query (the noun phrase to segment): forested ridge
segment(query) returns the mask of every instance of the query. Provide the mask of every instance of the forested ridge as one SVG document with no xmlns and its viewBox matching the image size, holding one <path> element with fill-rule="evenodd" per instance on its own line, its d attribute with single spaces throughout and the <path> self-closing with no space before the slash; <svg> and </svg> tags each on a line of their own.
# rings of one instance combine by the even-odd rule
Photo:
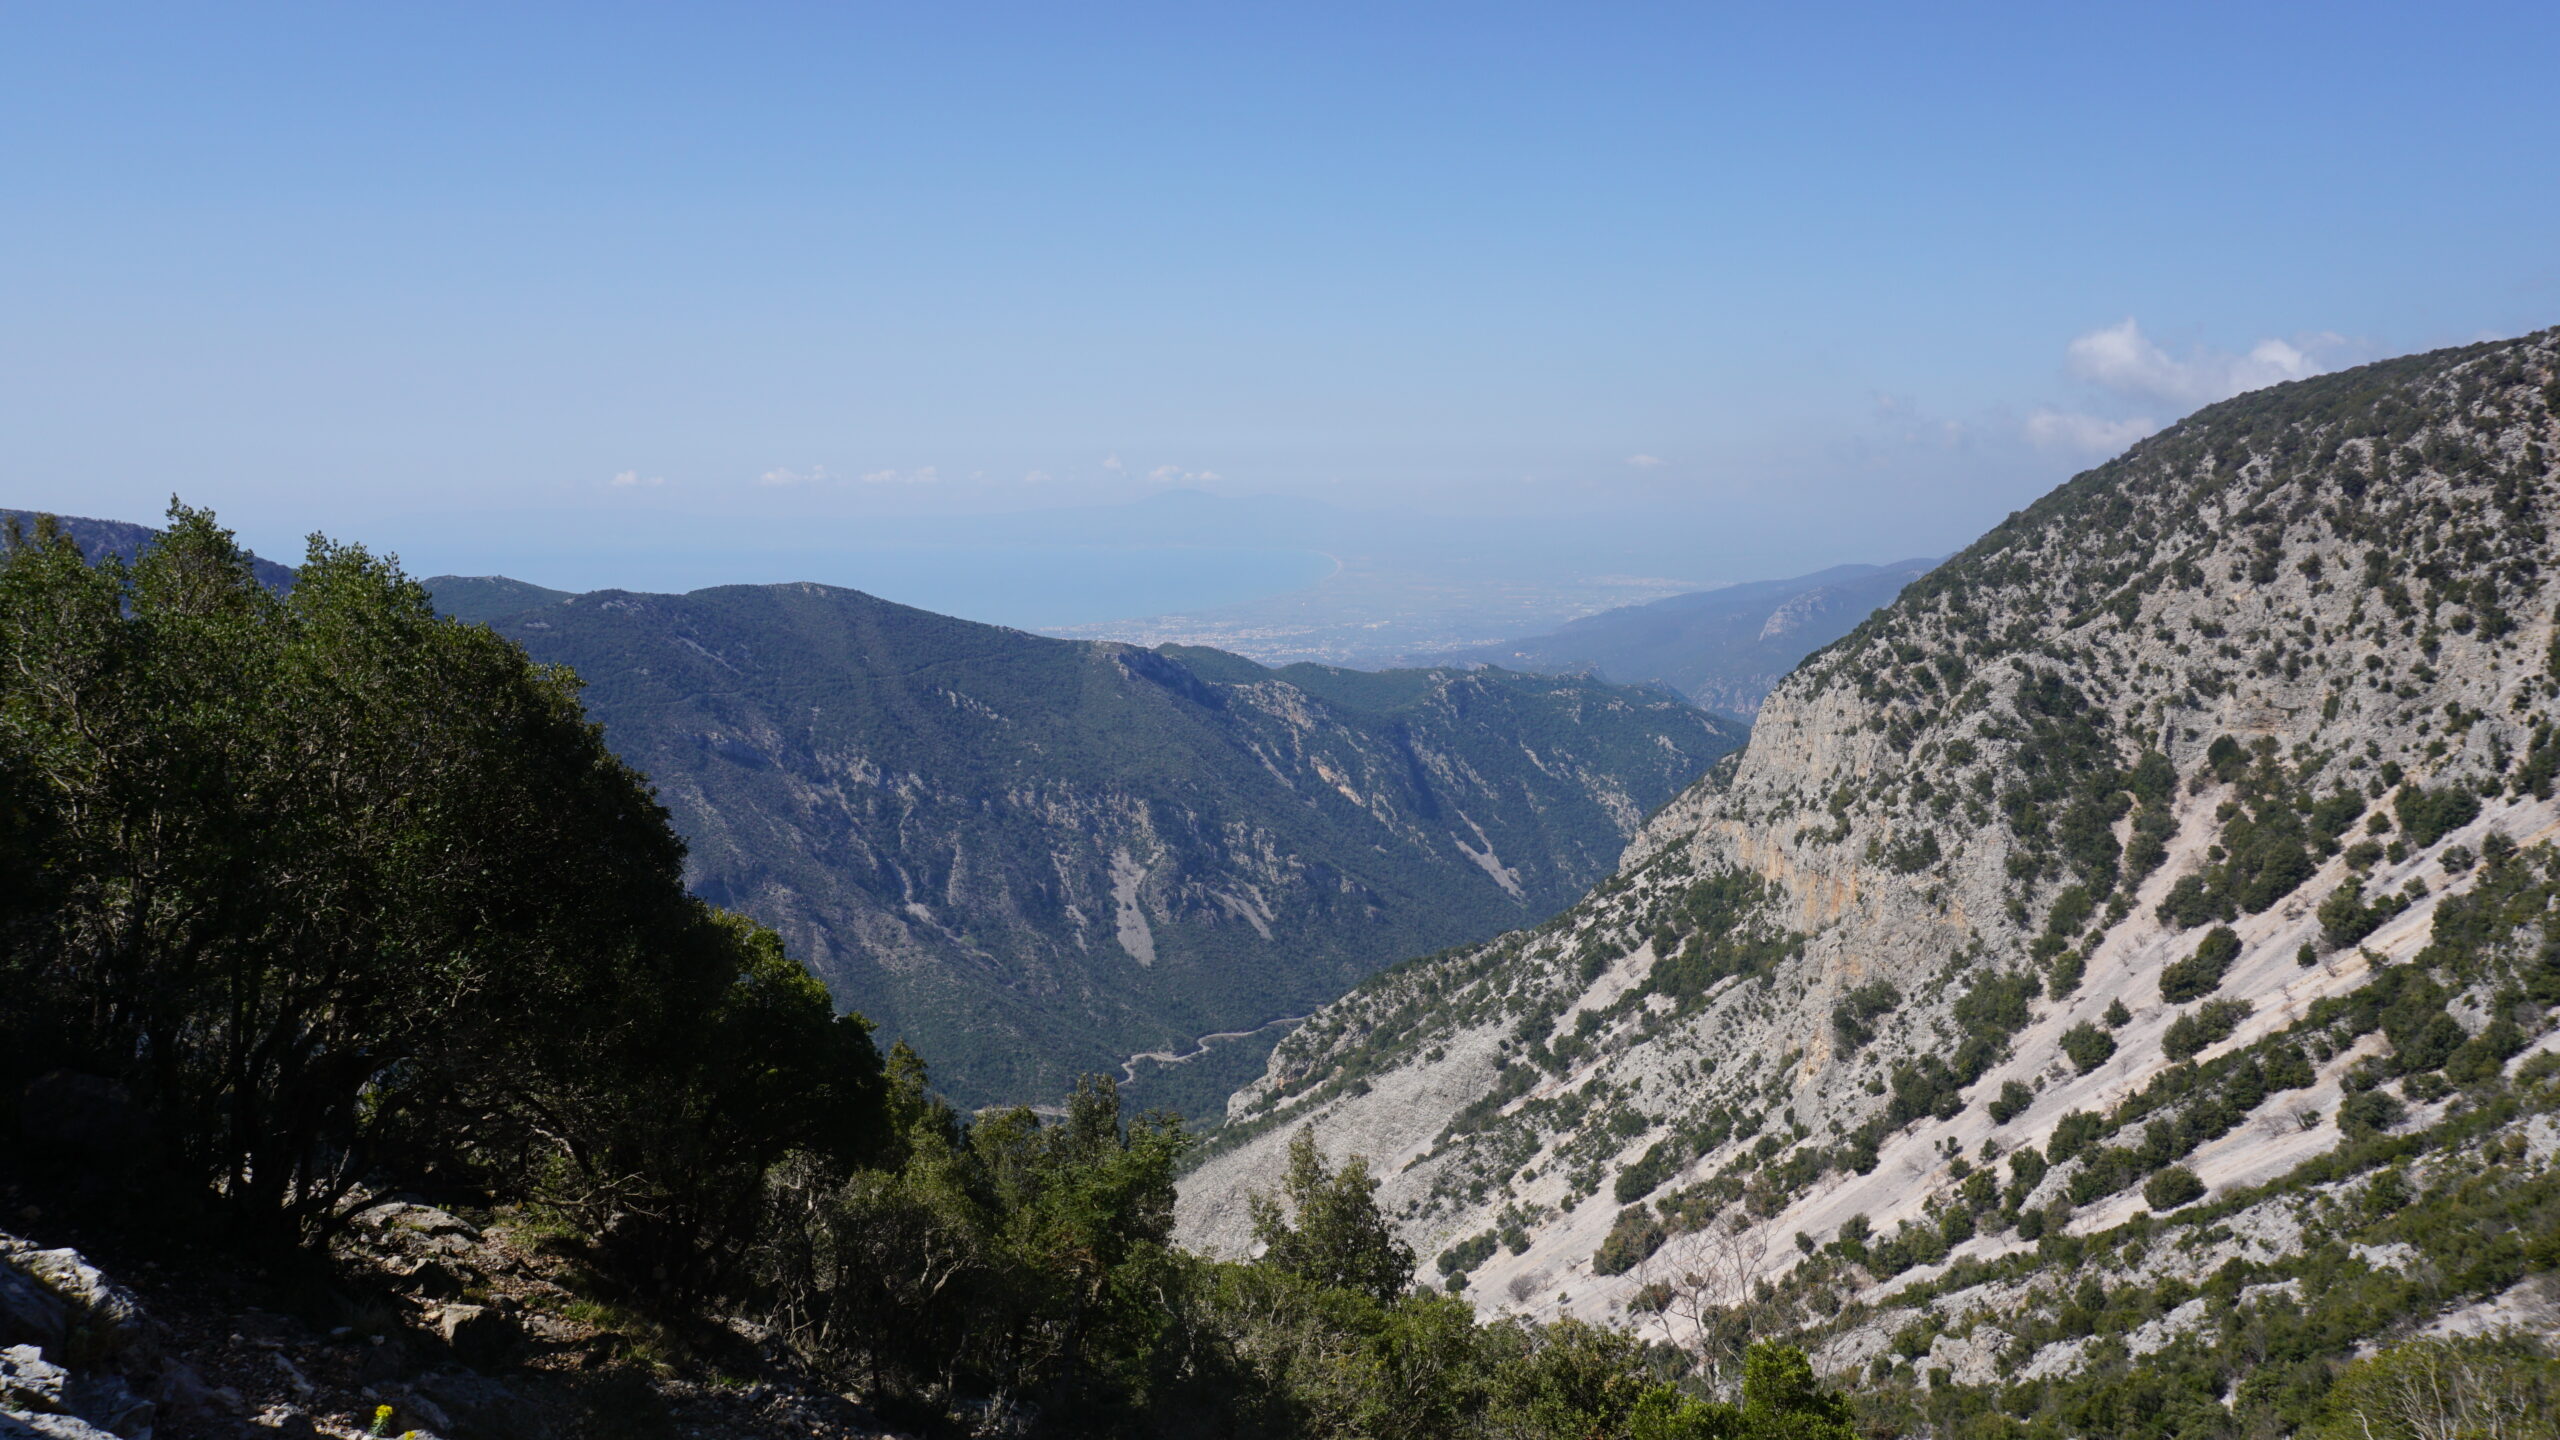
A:
<svg viewBox="0 0 2560 1440">
<path fill-rule="evenodd" d="M 837 999 L 934 1056 L 943 1087 L 959 1103 L 1055 1103 L 1079 1073 L 1314 1009 L 1385 964 L 1553 914 L 1612 866 L 1637 822 L 1742 740 L 1744 727 L 1647 688 L 1461 667 L 1367 673 L 1305 663 L 1272 669 L 1218 650 L 1062 640 L 927 612 L 851 589 L 806 583 L 709 587 L 678 596 L 611 590 L 572 596 L 504 580 L 429 579 L 438 607 L 486 622 L 538 660 L 575 666 L 610 745 L 648 777 L 687 847 L 686 880 L 698 894 L 773 926 Z M 1133 1091 L 1209 1113 L 1251 1072 L 1276 1034 L 1223 1048 L 1211 1063 L 1138 1069 Z"/>
</svg>

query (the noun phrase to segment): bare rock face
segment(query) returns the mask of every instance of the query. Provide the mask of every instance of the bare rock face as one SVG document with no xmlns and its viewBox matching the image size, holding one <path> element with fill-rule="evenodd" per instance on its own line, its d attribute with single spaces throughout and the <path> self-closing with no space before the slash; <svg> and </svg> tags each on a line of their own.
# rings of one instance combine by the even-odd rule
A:
<svg viewBox="0 0 2560 1440">
<path fill-rule="evenodd" d="M 1180 1195 L 1181 1238 L 1232 1255 L 1250 1244 L 1242 1196 L 1275 1182 L 1289 1134 L 1310 1125 L 1329 1156 L 1368 1155 L 1401 1234 L 1483 1308 L 1660 1324 L 1628 1306 L 1668 1277 L 1740 1288 L 1789 1272 L 1813 1247 L 1906 1235 L 1927 1260 L 2011 1252 L 2026 1229 L 2086 1232 L 2142 1211 L 2142 1171 L 2080 1144 L 2084 1127 L 2178 1070 L 2257 1047 L 2427 950 L 2439 914 L 2560 833 L 2554 608 L 2560 606 L 2560 331 L 2282 385 L 2212 407 L 2038 500 L 1801 667 L 1769 696 L 1748 747 L 1651 819 L 1612 878 L 1550 924 L 1387 972 L 1320 1012 L 1280 1046 Z M 2445 1032 L 2271 1050 L 2208 1127 L 2196 1096 L 2163 1100 L 2173 1147 L 2210 1196 L 2270 1178 L 2339 1144 L 2342 1106 L 2388 1121 L 2368 1094 L 2386 1051 L 2470 1045 L 2494 1065 L 2549 1027 L 2547 1012 L 2446 981 Z M 1966 1377 L 1990 1373 L 1984 1345 L 1953 1342 L 1919 1361 Z"/>
<path fill-rule="evenodd" d="M 70 1380 L 69 1372 L 45 1360 L 37 1346 L 21 1344 L 0 1351 L 0 1404 L 14 1410 L 57 1412 L 63 1409 Z"/>
<path fill-rule="evenodd" d="M 9 1426 L 63 1440 L 103 1434 L 122 1440 L 150 1440 L 163 1402 L 189 1400 L 199 1386 L 185 1366 L 166 1360 L 159 1335 L 137 1299 L 69 1249 L 40 1249 L 12 1237 L 0 1236 L 0 1435 L 10 1434 Z"/>
<path fill-rule="evenodd" d="M 39 1345 L 61 1344 L 80 1352 L 75 1359 L 109 1359 L 153 1349 L 153 1338 L 138 1299 L 89 1264 L 76 1252 L 68 1249 L 39 1249 L 0 1239 L 0 1261 L 61 1311 L 60 1330 L 49 1339 L 40 1332 L 32 1337 Z"/>
<path fill-rule="evenodd" d="M 436 1322 L 437 1334 L 464 1363 L 481 1367 L 503 1364 L 519 1346 L 521 1335 L 514 1321 L 498 1311 L 478 1305 L 452 1304 L 445 1306 Z"/>
<path fill-rule="evenodd" d="M 61 1414 L 0 1411 L 0 1440 L 128 1440 L 74 1416 Z"/>
</svg>

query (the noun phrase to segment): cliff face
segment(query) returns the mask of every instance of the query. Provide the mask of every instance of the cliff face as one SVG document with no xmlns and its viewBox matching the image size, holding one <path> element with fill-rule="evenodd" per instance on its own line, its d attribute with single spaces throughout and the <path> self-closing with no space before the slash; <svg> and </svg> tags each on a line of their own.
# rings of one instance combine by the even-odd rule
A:
<svg viewBox="0 0 2560 1440">
<path fill-rule="evenodd" d="M 852 591 L 799 585 L 723 588 L 673 596 L 604 592 L 546 602 L 492 622 L 537 658 L 573 664 L 611 744 L 649 776 L 690 848 L 689 880 L 700 894 L 775 926 L 838 997 L 932 1057 L 938 1083 L 963 1102 L 1053 1102 L 1080 1072 L 1112 1072 L 1135 1051 L 1186 1051 L 1195 1037 L 1303 1014 L 1395 957 L 1481 938 L 1555 912 L 1609 868 L 1640 821 L 1739 741 L 1739 728 L 1648 690 L 1489 671 L 1351 672 L 1310 665 L 1273 671 L 1228 654 L 1054 640 L 912 610 Z M 1228 1091 L 1202 1068 L 1167 1070 L 1214 1104 Z"/>
<path fill-rule="evenodd" d="M 1814 1248 L 1912 1225 L 1914 1254 L 1986 1257 L 2017 1250 L 2030 1230 L 2091 1234 L 2145 1207 L 2137 1182 L 2177 1161 L 2217 1195 L 2339 1146 L 2342 1101 L 2406 1074 L 2393 1104 L 2424 1108 L 2427 1046 L 2506 1062 L 2549 1026 L 2520 971 L 2541 922 L 2476 946 L 2478 966 L 2449 969 L 2436 919 L 2552 837 L 2560 495 L 2560 331 L 2291 383 L 2207 409 L 2015 515 L 1779 685 L 1746 747 L 1649 823 L 1614 876 L 1554 923 L 1386 972 L 1306 1023 L 1231 1104 L 1229 1133 L 1185 1185 L 1181 1225 L 1192 1242 L 1232 1253 L 1248 1241 L 1241 1195 L 1269 1183 L 1289 1133 L 1310 1124 L 1328 1153 L 1370 1155 L 1404 1235 L 1481 1304 L 1624 1320 L 1671 1257 L 1751 1283 L 1795 1271 Z M 2432 985 L 2431 1042 L 2322 1019 L 2378 978 L 2401 990 Z M 2253 1077 L 2209 1124 L 2188 1086 L 2244 1063 Z M 2121 1161 L 2088 1136 L 2142 1135 L 2141 1113 L 2169 1116 L 2170 1136 Z"/>
</svg>

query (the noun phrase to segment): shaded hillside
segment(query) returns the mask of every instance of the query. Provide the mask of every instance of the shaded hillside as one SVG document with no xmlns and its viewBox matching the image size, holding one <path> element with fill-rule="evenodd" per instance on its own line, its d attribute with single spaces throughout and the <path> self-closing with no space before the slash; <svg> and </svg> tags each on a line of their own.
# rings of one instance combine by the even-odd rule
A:
<svg viewBox="0 0 2560 1440">
<path fill-rule="evenodd" d="M 1795 1331 L 1826 1368 L 1907 1386 L 1943 1434 L 1979 1413 L 1988 1433 L 2135 1433 L 2260 1433 L 2286 1429 L 2356 1345 L 2549 1322 L 2560 1281 L 2560 989 L 2555 607 L 2560 601 L 2560 331 L 2293 382 L 2209 408 L 2021 511 L 1783 682 L 1747 746 L 1650 823 L 1618 874 L 1553 923 L 1386 972 L 1299 1028 L 1231 1107 L 1225 1147 L 1185 1183 L 1182 1233 L 1212 1248 L 1241 1244 L 1240 1192 L 1278 1172 L 1287 1135 L 1311 1124 L 1327 1152 L 1371 1156 L 1402 1234 L 1478 1302 L 1637 1324 L 1716 1358 L 1735 1333 Z"/>
<path fill-rule="evenodd" d="M 1614 609 L 1573 621 L 1552 634 L 1470 648 L 1434 658 L 1456 663 L 1487 663 L 1539 673 L 1588 673 L 1616 682 L 1664 685 L 1709 708 L 1747 717 L 1755 713 L 1769 690 L 1805 656 L 1842 637 L 1936 562 L 1912 559 L 1885 566 L 1845 565 L 1790 579 L 1742 584 Z"/>
<path fill-rule="evenodd" d="M 1189 1052 L 1193 1038 L 1305 1012 L 1396 956 L 1470 941 L 1550 914 L 1609 868 L 1638 822 L 1739 741 L 1739 729 L 1657 694 L 1594 682 L 1455 669 L 1368 674 L 1307 665 L 1276 673 L 1229 654 L 1053 640 L 900 607 L 851 590 L 786 585 L 726 587 L 677 596 L 600 592 L 498 618 L 495 626 L 540 659 L 574 665 L 612 745 L 650 777 L 690 847 L 689 879 L 700 895 L 775 925 L 838 996 L 934 1056 L 942 1083 L 963 1100 L 1053 1100 L 1078 1072 L 1113 1071 L 1137 1051 Z"/>
</svg>

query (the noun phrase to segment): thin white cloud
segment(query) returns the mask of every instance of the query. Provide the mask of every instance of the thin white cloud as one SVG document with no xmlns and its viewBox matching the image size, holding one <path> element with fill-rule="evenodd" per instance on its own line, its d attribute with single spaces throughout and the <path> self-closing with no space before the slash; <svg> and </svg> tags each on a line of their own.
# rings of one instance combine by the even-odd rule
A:
<svg viewBox="0 0 2560 1440">
<path fill-rule="evenodd" d="M 2136 320 L 2130 317 L 2119 324 L 2086 333 L 2069 342 L 2065 360 L 2074 375 L 2112 390 L 2188 406 L 2207 404 L 2267 386 L 2318 374 L 2327 368 L 2305 348 L 2342 344 L 2340 337 L 2328 334 L 2305 337 L 2303 346 L 2279 339 L 2261 340 L 2244 354 L 2198 348 L 2183 359 L 2171 355 L 2142 332 Z"/>
<path fill-rule="evenodd" d="M 864 473 L 858 477 L 861 483 L 872 485 L 927 485 L 939 483 L 941 479 L 937 467 L 929 465 L 912 470 L 882 469 Z"/>
<path fill-rule="evenodd" d="M 2158 423 L 2146 417 L 2117 420 L 2087 414 L 2040 409 L 2028 416 L 2023 428 L 2028 441 L 2041 449 L 2070 451 L 2098 455 L 2113 455 L 2159 429 Z"/>
<path fill-rule="evenodd" d="M 1642 469 L 1658 468 L 1666 464 L 1665 460 L 1647 453 L 1638 453 L 1627 456 L 1625 463 L 1633 468 Z"/>
<path fill-rule="evenodd" d="M 823 483 L 833 478 L 825 466 L 814 466 L 805 472 L 787 467 L 779 467 L 762 473 L 759 478 L 759 484 L 774 487 L 782 487 Z"/>
<path fill-rule="evenodd" d="M 1116 472 L 1120 471 L 1124 468 L 1123 463 L 1117 453 L 1109 454 L 1100 464 L 1104 470 Z"/>
<path fill-rule="evenodd" d="M 1161 483 L 1175 482 L 1186 478 L 1186 473 L 1180 467 L 1172 465 L 1160 465 L 1149 472 L 1149 479 Z"/>
<path fill-rule="evenodd" d="M 1023 483 L 1031 485 L 1039 485 L 1051 482 L 1054 477 L 1048 472 L 1036 469 L 1028 472 L 1023 476 Z"/>
<path fill-rule="evenodd" d="M 638 488 L 662 486 L 665 482 L 662 476 L 644 476 L 636 470 L 625 470 L 615 474 L 608 483 L 612 488 Z"/>
<path fill-rule="evenodd" d="M 1205 470 L 1194 474 L 1191 478 L 1197 481 L 1208 482 L 1217 482 L 1223 478 L 1218 472 Z"/>
</svg>

